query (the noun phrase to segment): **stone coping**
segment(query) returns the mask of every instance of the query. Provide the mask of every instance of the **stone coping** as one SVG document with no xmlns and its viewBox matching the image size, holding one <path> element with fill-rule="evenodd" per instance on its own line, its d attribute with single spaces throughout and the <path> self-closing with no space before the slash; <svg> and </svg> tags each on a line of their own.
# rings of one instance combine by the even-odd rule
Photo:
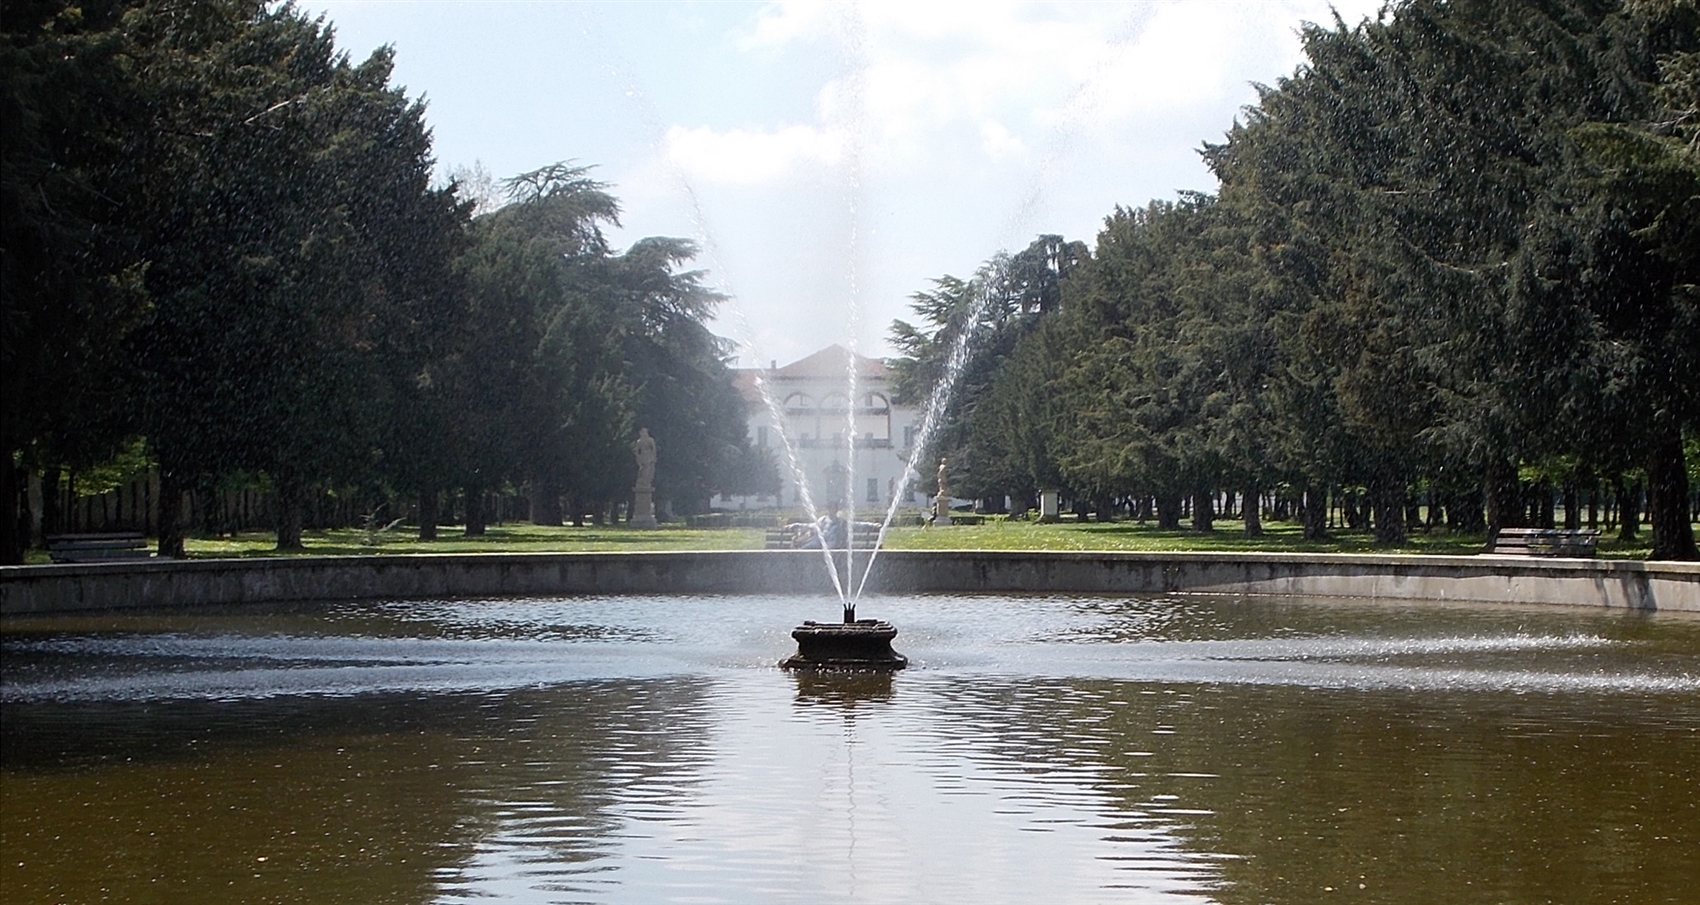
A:
<svg viewBox="0 0 1700 905">
<path fill-rule="evenodd" d="M 113 609 L 327 600 L 610 594 L 726 593 L 833 594 L 820 551 L 401 554 L 149 561 L 0 567 L 0 616 Z M 1700 563 L 1543 558 L 1492 555 L 1446 556 L 1384 554 L 949 550 L 945 551 L 881 551 L 868 587 L 874 593 L 1197 593 L 1272 596 L 1561 604 L 1700 612 Z"/>
</svg>

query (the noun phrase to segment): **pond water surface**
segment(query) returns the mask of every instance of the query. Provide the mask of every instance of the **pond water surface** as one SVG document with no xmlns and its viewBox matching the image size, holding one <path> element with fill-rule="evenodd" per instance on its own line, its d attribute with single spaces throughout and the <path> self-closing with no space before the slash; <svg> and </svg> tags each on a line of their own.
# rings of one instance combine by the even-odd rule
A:
<svg viewBox="0 0 1700 905">
<path fill-rule="evenodd" d="M 894 621 L 912 668 L 898 674 L 787 674 L 773 665 L 795 648 L 787 633 L 801 618 L 833 619 L 837 600 L 763 596 L 422 601 L 6 620 L 3 629 L 2 884 L 6 903 L 87 902 L 761 902 L 1696 903 L 1700 891 L 1700 620 L 1688 615 L 1578 609 L 1175 598 L 930 596 L 863 600 L 859 614 Z"/>
</svg>

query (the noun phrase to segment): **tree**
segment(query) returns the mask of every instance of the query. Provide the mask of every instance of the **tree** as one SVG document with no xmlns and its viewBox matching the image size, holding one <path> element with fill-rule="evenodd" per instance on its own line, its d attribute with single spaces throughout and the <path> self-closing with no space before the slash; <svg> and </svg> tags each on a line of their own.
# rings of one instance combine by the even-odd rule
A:
<svg viewBox="0 0 1700 905">
<path fill-rule="evenodd" d="M 697 253 L 693 244 L 679 239 L 645 238 L 620 255 L 609 250 L 600 226 L 618 221 L 618 203 L 585 167 L 562 162 L 508 180 L 511 204 L 476 220 L 474 244 L 459 264 L 469 291 L 472 325 L 468 346 L 457 353 L 454 378 L 463 413 L 465 460 L 461 473 L 469 498 L 503 480 L 529 483 L 536 520 L 559 523 L 563 500 L 575 521 L 626 496 L 633 480 L 630 440 L 639 426 L 650 428 L 662 452 L 656 475 L 657 498 L 678 502 L 686 511 L 702 506 L 749 454 L 742 408 L 725 361 L 727 346 L 705 326 L 721 297 L 704 286 L 702 272 L 679 269 Z"/>
<path fill-rule="evenodd" d="M 143 189 L 147 174 L 132 158 L 131 140 L 146 131 L 146 104 L 129 70 L 136 39 L 124 25 L 135 14 L 117 3 L 18 2 L 0 8 L 0 132 L 5 135 L 0 173 L 0 383 L 9 389 L 0 396 L 0 563 L 20 563 L 28 540 L 29 516 L 24 488 L 25 472 L 67 465 L 87 468 L 116 453 L 136 428 L 126 419 L 127 379 L 122 346 L 151 303 L 142 281 L 146 270 L 134 224 L 127 221 L 125 200 Z"/>
<path fill-rule="evenodd" d="M 144 429 L 160 462 L 162 481 L 161 551 L 181 553 L 181 537 L 171 511 L 182 485 L 243 469 L 267 474 L 278 496 L 278 547 L 296 550 L 311 489 L 371 469 L 387 417 L 377 405 L 400 373 L 415 378 L 435 336 L 453 321 L 447 266 L 466 216 L 449 191 L 429 188 L 430 146 L 421 106 L 388 86 L 392 55 L 383 49 L 358 67 L 336 52 L 331 28 L 292 9 L 229 5 L 164 9 L 136 24 L 139 33 L 158 36 L 145 59 L 154 137 L 140 151 L 158 183 L 142 209 L 148 289 L 156 307 L 130 339 L 139 370 Z"/>
<path fill-rule="evenodd" d="M 994 255 L 968 281 L 948 275 L 934 281 L 934 290 L 913 295 L 911 308 L 922 318 L 920 327 L 899 319 L 891 325 L 891 340 L 901 353 L 892 363 L 896 399 L 905 403 L 947 404 L 938 415 L 940 426 L 932 440 L 936 454 L 958 462 L 961 482 L 952 484 L 966 495 L 985 497 L 1032 495 L 1035 479 L 1012 468 L 1013 459 L 1033 454 L 1035 450 L 1007 451 L 1000 444 L 1014 435 L 998 434 L 994 422 L 982 423 L 975 411 L 1023 338 L 1061 307 L 1065 283 L 1088 257 L 1085 244 L 1055 235 L 1041 235 L 1019 253 Z M 950 393 L 939 393 L 948 381 Z"/>
</svg>

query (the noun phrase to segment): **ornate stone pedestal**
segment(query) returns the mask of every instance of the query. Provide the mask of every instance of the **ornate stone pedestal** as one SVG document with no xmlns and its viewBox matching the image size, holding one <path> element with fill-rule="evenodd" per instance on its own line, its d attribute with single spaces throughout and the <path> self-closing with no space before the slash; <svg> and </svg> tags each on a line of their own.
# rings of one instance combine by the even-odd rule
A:
<svg viewBox="0 0 1700 905">
<path fill-rule="evenodd" d="M 631 527 L 640 528 L 653 528 L 658 527 L 653 499 L 653 488 L 635 488 L 634 493 L 634 499 L 631 519 L 629 523 Z"/>
<path fill-rule="evenodd" d="M 797 653 L 778 664 L 786 669 L 842 669 L 893 670 L 905 668 L 908 659 L 892 649 L 891 644 L 898 631 L 889 623 L 880 620 L 864 619 L 843 623 L 820 623 L 806 621 L 792 632 L 792 636 L 799 644 Z"/>
<path fill-rule="evenodd" d="M 1047 523 L 1054 523 L 1060 521 L 1060 495 L 1058 491 L 1053 489 L 1040 490 L 1039 501 L 1039 521 Z"/>
</svg>

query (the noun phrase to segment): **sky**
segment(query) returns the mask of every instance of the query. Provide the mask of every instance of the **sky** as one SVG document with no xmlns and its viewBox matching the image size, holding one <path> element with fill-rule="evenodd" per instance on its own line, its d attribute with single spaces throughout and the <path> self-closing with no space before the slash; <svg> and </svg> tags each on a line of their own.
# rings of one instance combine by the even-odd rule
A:
<svg viewBox="0 0 1700 905">
<path fill-rule="evenodd" d="M 395 48 L 393 83 L 425 102 L 440 177 L 480 168 L 498 180 L 564 160 L 592 167 L 622 206 L 621 224 L 607 233 L 617 249 L 655 234 L 693 239 L 707 283 L 728 296 L 712 328 L 737 344 L 740 365 L 786 364 L 833 343 L 886 357 L 891 320 L 912 319 L 908 299 L 944 275 L 966 277 L 998 251 L 1017 251 L 1045 232 L 1091 243 L 1112 211 L 1217 186 L 1198 154 L 1203 143 L 1220 141 L 1263 84 L 1273 84 L 1300 65 L 1299 29 L 1304 22 L 1352 24 L 1377 14 L 1380 0 L 1307 0 L 1055 3 L 951 2 L 452 2 L 448 0 L 303 0 L 300 9 L 328 17 L 340 48 L 359 61 L 384 44 Z"/>
</svg>

